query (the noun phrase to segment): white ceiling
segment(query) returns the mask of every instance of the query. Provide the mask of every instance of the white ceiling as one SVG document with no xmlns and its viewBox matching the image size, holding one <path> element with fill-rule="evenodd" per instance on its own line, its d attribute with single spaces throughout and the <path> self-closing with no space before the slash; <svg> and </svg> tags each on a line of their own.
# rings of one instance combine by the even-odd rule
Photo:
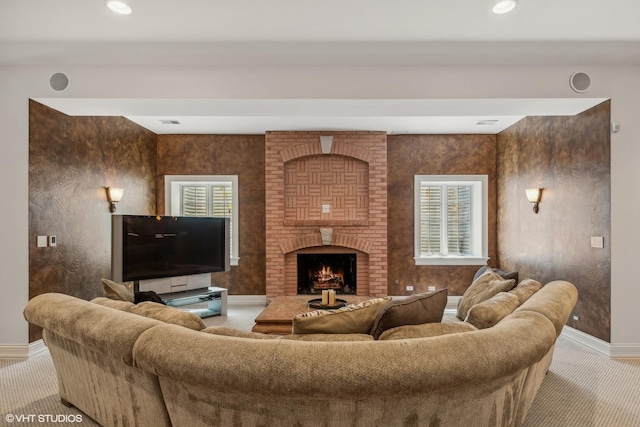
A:
<svg viewBox="0 0 640 427">
<path fill-rule="evenodd" d="M 118 17 L 106 8 L 103 0 L 0 0 L 0 65 L 108 65 L 255 66 L 364 65 L 371 66 L 406 65 L 593 64 L 640 65 L 640 0 L 519 0 L 519 6 L 509 15 L 497 16 L 490 13 L 491 0 L 282 0 L 259 1 L 239 0 L 130 0 L 135 13 Z M 268 129 L 379 129 L 394 133 L 496 133 L 526 115 L 562 114 L 574 114 L 602 101 L 592 99 L 558 100 L 500 100 L 489 110 L 486 100 L 367 100 L 366 113 L 354 108 L 364 106 L 353 100 L 186 100 L 184 106 L 173 100 L 163 106 L 149 100 L 128 100 L 138 103 L 136 110 L 124 100 L 68 100 L 69 104 L 55 106 L 53 98 L 42 102 L 56 108 L 82 110 L 82 115 L 105 109 L 105 114 L 124 115 L 157 133 L 245 133 L 260 133 Z M 182 129 L 159 124 L 163 118 L 180 120 Z M 480 119 L 498 119 L 497 125 L 475 125 Z M 403 107 L 402 114 L 387 106 L 395 102 Z M 333 102 L 332 109 L 317 109 L 324 102 Z"/>
</svg>

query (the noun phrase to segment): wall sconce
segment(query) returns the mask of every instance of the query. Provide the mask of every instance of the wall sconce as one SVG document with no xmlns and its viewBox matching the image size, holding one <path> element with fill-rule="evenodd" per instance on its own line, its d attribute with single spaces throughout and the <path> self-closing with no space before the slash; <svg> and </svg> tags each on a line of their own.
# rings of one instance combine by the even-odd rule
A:
<svg viewBox="0 0 640 427">
<path fill-rule="evenodd" d="M 122 188 L 111 188 L 107 186 L 105 188 L 107 196 L 107 199 L 110 205 L 110 212 L 112 213 L 116 212 L 116 203 L 120 201 L 123 195 L 124 189 Z"/>
<path fill-rule="evenodd" d="M 532 188 L 530 189 L 526 189 L 526 194 L 528 201 L 534 204 L 533 207 L 533 211 L 537 214 L 539 210 L 538 206 L 541 198 L 541 195 L 543 188 Z"/>
</svg>

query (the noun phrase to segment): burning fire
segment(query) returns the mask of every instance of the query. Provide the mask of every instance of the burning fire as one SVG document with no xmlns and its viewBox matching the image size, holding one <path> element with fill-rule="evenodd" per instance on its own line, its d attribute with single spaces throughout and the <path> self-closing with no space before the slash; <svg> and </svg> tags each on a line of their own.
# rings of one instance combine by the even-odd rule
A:
<svg viewBox="0 0 640 427">
<path fill-rule="evenodd" d="M 321 270 L 314 273 L 314 288 L 319 289 L 324 289 L 339 288 L 343 286 L 344 279 L 342 274 L 337 274 L 333 272 L 331 266 L 327 266 L 323 265 Z"/>
</svg>

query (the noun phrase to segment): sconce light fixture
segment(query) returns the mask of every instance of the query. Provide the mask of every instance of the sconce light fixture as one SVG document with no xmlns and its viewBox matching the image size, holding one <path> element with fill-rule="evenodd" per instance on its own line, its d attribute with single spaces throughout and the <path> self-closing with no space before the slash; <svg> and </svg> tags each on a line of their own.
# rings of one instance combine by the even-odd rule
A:
<svg viewBox="0 0 640 427">
<path fill-rule="evenodd" d="M 528 201 L 534 204 L 533 207 L 533 211 L 537 214 L 539 210 L 538 206 L 541 198 L 541 195 L 543 188 L 533 188 L 529 189 L 525 189 Z"/>
<path fill-rule="evenodd" d="M 110 212 L 112 213 L 116 212 L 116 203 L 120 201 L 122 198 L 124 190 L 123 188 L 112 188 L 107 186 L 105 188 L 107 196 L 107 199 L 110 205 Z"/>
</svg>

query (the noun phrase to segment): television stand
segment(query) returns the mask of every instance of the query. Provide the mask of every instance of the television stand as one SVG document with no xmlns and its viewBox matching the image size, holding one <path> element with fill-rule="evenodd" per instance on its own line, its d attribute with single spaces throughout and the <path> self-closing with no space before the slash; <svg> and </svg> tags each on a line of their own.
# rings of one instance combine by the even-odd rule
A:
<svg viewBox="0 0 640 427">
<path fill-rule="evenodd" d="M 227 316 L 227 304 L 228 290 L 224 288 L 214 287 L 203 288 L 158 295 L 167 305 L 191 312 L 203 318 L 219 315 Z"/>
</svg>

